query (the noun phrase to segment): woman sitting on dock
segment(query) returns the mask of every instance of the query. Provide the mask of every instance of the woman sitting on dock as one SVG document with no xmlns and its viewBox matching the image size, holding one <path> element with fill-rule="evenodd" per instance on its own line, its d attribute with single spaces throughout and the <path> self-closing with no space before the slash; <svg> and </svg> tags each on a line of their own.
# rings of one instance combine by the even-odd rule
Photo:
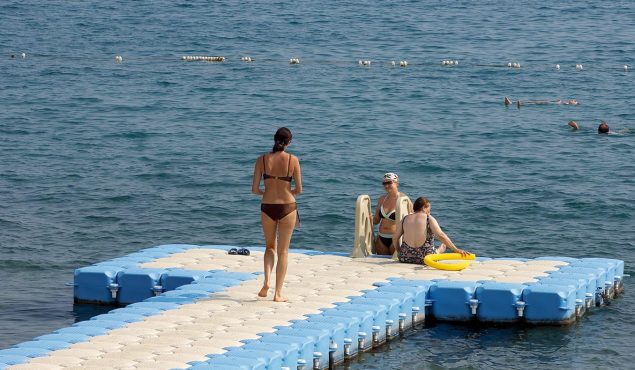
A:
<svg viewBox="0 0 635 370">
<path fill-rule="evenodd" d="M 404 217 L 401 223 L 397 224 L 396 231 L 393 235 L 393 244 L 398 245 L 400 236 L 404 236 L 401 244 L 398 249 L 399 261 L 403 263 L 422 264 L 425 256 L 429 254 L 439 253 L 443 253 L 447 246 L 457 253 L 465 256 L 470 253 L 456 247 L 450 239 L 441 229 L 436 220 L 430 213 L 431 205 L 428 199 L 424 197 L 418 197 L 413 205 L 414 213 Z M 434 236 L 436 236 L 444 243 L 438 248 L 434 246 Z"/>
<path fill-rule="evenodd" d="M 257 160 L 255 165 L 252 183 L 252 193 L 262 196 L 261 209 L 261 219 L 266 247 L 264 258 L 264 279 L 263 286 L 258 295 L 266 298 L 270 285 L 270 278 L 277 253 L 278 261 L 276 267 L 276 278 L 275 291 L 273 300 L 277 302 L 284 302 L 288 299 L 282 296 L 282 289 L 288 263 L 288 249 L 294 228 L 299 220 L 296 205 L 295 196 L 302 192 L 301 174 L 299 161 L 297 157 L 285 152 L 292 139 L 291 131 L 285 127 L 281 127 L 274 135 L 274 145 L 272 151 L 261 156 Z M 264 192 L 260 187 L 261 177 L 264 183 Z M 291 188 L 291 181 L 295 181 L 295 189 Z"/>
<path fill-rule="evenodd" d="M 384 173 L 382 184 L 387 194 L 380 197 L 378 201 L 373 221 L 374 226 L 379 224 L 378 236 L 375 241 L 376 253 L 382 255 L 391 255 L 395 252 L 396 244 L 393 244 L 393 234 L 396 229 L 395 221 L 396 217 L 396 210 L 397 200 L 399 196 L 404 194 L 399 192 L 398 188 L 399 182 L 398 176 L 394 173 Z"/>
</svg>

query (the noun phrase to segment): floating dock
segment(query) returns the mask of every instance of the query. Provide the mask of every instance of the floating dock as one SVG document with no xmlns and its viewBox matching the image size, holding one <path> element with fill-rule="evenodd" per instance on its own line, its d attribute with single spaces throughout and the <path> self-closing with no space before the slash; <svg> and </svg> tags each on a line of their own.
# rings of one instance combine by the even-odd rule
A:
<svg viewBox="0 0 635 370">
<path fill-rule="evenodd" d="M 615 259 L 554 257 L 497 259 L 479 258 L 463 271 L 442 271 L 423 266 L 398 263 L 389 258 L 376 257 L 352 258 L 344 254 L 291 249 L 284 293 L 290 302 L 276 303 L 272 301 L 273 288 L 267 299 L 256 296 L 262 285 L 263 248 L 251 248 L 249 256 L 228 254 L 231 246 L 163 245 L 75 270 L 74 297 L 79 302 L 126 306 L 0 351 L 0 369 L 83 369 L 247 369 L 251 370 L 296 369 L 322 369 L 341 362 L 390 339 L 430 318 L 446 321 L 564 325 L 579 319 L 588 310 L 607 303 L 623 292 L 624 261 Z"/>
</svg>

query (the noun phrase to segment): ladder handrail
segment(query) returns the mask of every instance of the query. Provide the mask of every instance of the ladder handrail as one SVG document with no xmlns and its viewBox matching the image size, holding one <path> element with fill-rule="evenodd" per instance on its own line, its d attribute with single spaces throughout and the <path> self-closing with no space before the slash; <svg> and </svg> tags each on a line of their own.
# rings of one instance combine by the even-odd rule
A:
<svg viewBox="0 0 635 370">
<path fill-rule="evenodd" d="M 351 257 L 356 258 L 366 257 L 367 256 L 375 253 L 375 237 L 372 217 L 373 217 L 370 196 L 363 194 L 358 196 L 356 203 L 355 214 L 355 233 L 353 249 L 352 248 Z"/>
<path fill-rule="evenodd" d="M 396 203 L 395 210 L 395 222 L 401 223 L 403 218 L 407 215 L 413 213 L 413 204 L 409 197 L 405 195 L 401 194 L 398 198 Z M 392 257 L 393 260 L 398 260 L 398 248 L 401 243 L 402 239 L 400 236 L 399 240 L 399 244 L 395 250 L 395 252 Z"/>
</svg>

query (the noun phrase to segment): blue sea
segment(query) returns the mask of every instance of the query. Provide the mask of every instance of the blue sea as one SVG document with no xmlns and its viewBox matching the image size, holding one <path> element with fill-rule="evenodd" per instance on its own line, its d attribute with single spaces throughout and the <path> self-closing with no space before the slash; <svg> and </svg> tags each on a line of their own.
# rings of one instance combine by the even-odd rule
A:
<svg viewBox="0 0 635 370">
<path fill-rule="evenodd" d="M 412 197 L 427 196 L 443 229 L 459 247 L 490 257 L 601 256 L 623 259 L 630 274 L 635 264 L 635 2 L 525 1 L 237 1 L 66 1 L 2 0 L 0 8 L 0 349 L 68 325 L 109 309 L 73 305 L 73 269 L 157 245 L 170 243 L 256 245 L 264 243 L 259 222 L 259 199 L 249 192 L 255 158 L 271 148 L 273 134 L 280 125 L 289 127 L 295 136 L 289 150 L 301 159 L 305 193 L 297 199 L 303 226 L 294 233 L 291 247 L 346 252 L 352 247 L 355 199 L 359 194 L 382 195 L 381 174 L 390 171 L 400 175 L 402 191 Z M 626 279 L 626 295 L 568 327 L 506 328 L 438 324 L 415 332 L 345 366 L 350 369 L 527 368 L 631 368 L 635 362 L 633 281 Z M 503 106 L 503 99 L 577 99 L 581 105 Z M 224 63 L 183 62 L 182 55 L 226 56 Z M 595 131 L 602 119 L 618 134 L 600 136 Z M 392 61 L 408 60 L 407 68 L 391 67 Z M 566 124 L 575 119 L 582 129 L 573 132 Z M 458 66 L 441 66 L 441 60 L 458 60 Z M 358 60 L 372 60 L 369 67 L 358 66 Z M 242 56 L 254 57 L 252 64 L 239 61 Z M 300 58 L 300 65 L 289 65 L 289 58 Z M 507 63 L 520 63 L 522 68 L 508 68 Z"/>
</svg>

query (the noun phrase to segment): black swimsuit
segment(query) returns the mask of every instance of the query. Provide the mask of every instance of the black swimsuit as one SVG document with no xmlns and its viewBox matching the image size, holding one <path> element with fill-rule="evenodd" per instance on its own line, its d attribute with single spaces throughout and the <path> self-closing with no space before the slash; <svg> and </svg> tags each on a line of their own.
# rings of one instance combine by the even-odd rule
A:
<svg viewBox="0 0 635 370">
<path fill-rule="evenodd" d="M 274 221 L 278 221 L 285 217 L 294 211 L 297 211 L 297 206 L 295 202 L 294 203 L 282 204 L 269 204 L 261 203 L 261 211 Z M 289 161 L 287 171 L 287 176 L 273 176 L 266 173 L 265 155 L 262 156 L 263 162 L 263 180 L 272 179 L 290 182 L 292 181 L 292 176 L 289 176 L 291 158 L 291 154 L 289 154 Z M 299 221 L 299 214 L 298 216 L 298 223 Z"/>
</svg>

